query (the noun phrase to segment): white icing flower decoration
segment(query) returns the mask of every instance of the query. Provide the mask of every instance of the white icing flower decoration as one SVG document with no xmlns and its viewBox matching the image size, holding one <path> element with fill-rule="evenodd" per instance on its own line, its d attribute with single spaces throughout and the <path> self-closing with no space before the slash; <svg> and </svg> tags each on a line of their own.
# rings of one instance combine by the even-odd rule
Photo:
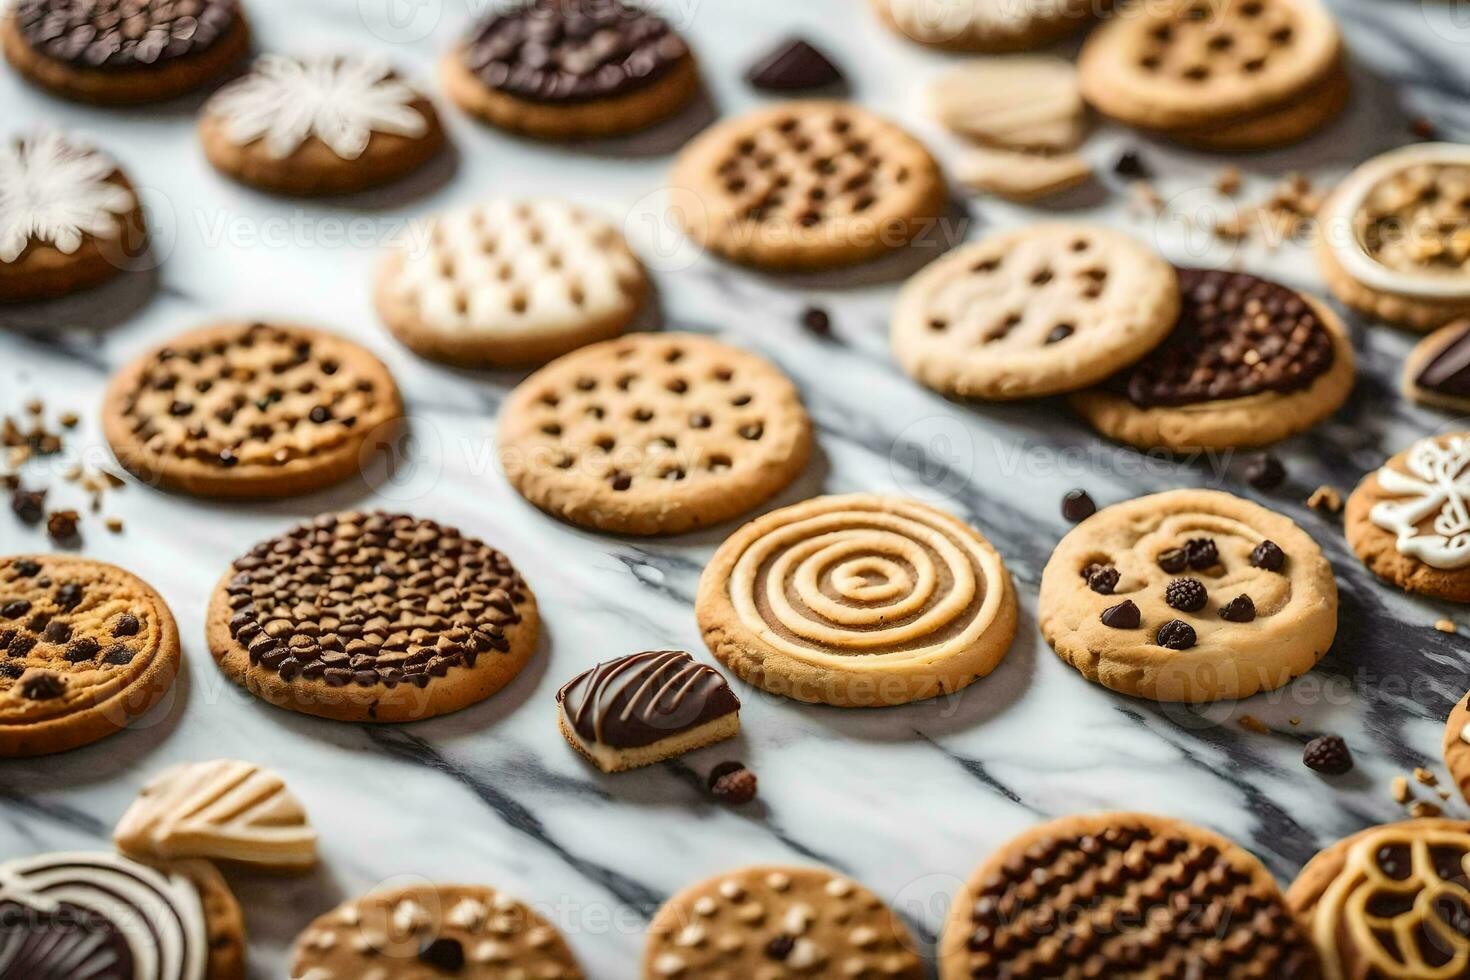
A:
<svg viewBox="0 0 1470 980">
<path fill-rule="evenodd" d="M 249 75 L 225 87 L 207 103 L 206 114 L 223 119 L 225 137 L 238 146 L 262 140 L 267 153 L 276 160 L 289 156 L 314 135 L 343 160 L 360 158 L 374 132 L 417 138 L 427 134 L 428 122 L 411 104 L 422 97 L 413 88 L 394 77 L 391 66 L 383 59 L 351 56 L 319 56 L 300 59 L 265 54 L 258 59 Z"/>
<path fill-rule="evenodd" d="M 1406 499 L 1381 501 L 1370 510 L 1369 519 L 1380 528 L 1396 533 L 1396 548 L 1402 554 L 1416 558 L 1437 569 L 1456 569 L 1470 564 L 1470 440 L 1463 436 L 1452 436 L 1441 440 L 1429 438 L 1414 444 L 1406 458 L 1407 474 L 1386 466 L 1377 471 L 1378 481 L 1383 490 Z M 1431 529 L 1421 533 L 1419 524 L 1436 511 Z"/>
<path fill-rule="evenodd" d="M 116 237 L 122 227 L 118 216 L 131 212 L 135 206 L 134 196 L 124 187 L 108 179 L 118 170 L 116 163 L 107 156 L 56 131 L 46 131 L 0 145 L 0 262 L 14 263 L 31 241 L 48 242 L 63 254 L 75 254 L 87 236 Z"/>
</svg>

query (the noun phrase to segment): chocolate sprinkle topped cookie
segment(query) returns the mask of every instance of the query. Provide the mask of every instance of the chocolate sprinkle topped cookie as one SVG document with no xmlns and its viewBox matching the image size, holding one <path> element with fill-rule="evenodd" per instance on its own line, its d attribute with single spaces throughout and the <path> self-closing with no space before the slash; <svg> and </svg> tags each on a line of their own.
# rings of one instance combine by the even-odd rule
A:
<svg viewBox="0 0 1470 980">
<path fill-rule="evenodd" d="M 55 556 L 19 556 L 0 559 L 0 756 L 33 756 L 75 748 L 124 729 L 163 698 L 180 668 L 180 646 L 174 619 L 162 598 L 148 585 L 121 568 L 85 559 Z"/>
<path fill-rule="evenodd" d="M 1062 978 L 1217 977 L 1229 980 L 1316 980 L 1320 973 L 1311 943 L 1293 918 L 1275 881 L 1257 859 L 1221 836 L 1183 822 L 1139 814 L 1115 813 L 1064 818 L 1031 830 L 1012 840 L 983 863 L 952 902 L 940 947 L 940 980 Z"/>
<path fill-rule="evenodd" d="M 455 529 L 405 515 L 351 512 L 325 515 L 259 545 L 235 562 L 217 588 L 209 609 L 208 636 L 211 651 L 225 674 L 264 700 L 299 712 L 342 720 L 388 722 L 419 720 L 454 711 L 488 697 L 509 683 L 530 658 L 539 629 L 535 597 L 505 555 Z"/>
<path fill-rule="evenodd" d="M 234 323 L 188 332 L 136 359 L 112 380 L 104 404 L 104 432 L 120 463 L 144 482 L 206 497 L 283 497 L 310 492 L 336 483 L 360 471 L 363 443 L 402 416 L 401 396 L 386 367 L 362 347 L 332 335 L 296 326 Z"/>
</svg>

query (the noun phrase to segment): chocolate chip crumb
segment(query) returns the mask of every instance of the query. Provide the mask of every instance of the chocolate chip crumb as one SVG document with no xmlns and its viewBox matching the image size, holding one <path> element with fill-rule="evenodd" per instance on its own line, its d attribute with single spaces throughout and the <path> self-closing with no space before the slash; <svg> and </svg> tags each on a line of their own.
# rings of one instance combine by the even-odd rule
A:
<svg viewBox="0 0 1470 980">
<path fill-rule="evenodd" d="M 1141 625 L 1141 613 L 1134 601 L 1125 599 L 1123 602 L 1105 609 L 1101 615 L 1101 621 L 1105 626 L 1116 629 L 1135 629 Z"/>
<path fill-rule="evenodd" d="M 1351 770 L 1354 764 L 1350 751 L 1344 739 L 1336 735 L 1326 735 L 1312 740 L 1305 747 L 1303 757 L 1304 764 L 1315 771 L 1330 775 L 1341 775 Z"/>
<path fill-rule="evenodd" d="M 1279 459 L 1268 453 L 1254 455 L 1248 462 L 1245 471 L 1245 478 L 1248 484 L 1257 490 L 1268 491 L 1277 488 L 1285 481 L 1286 469 Z"/>
<path fill-rule="evenodd" d="M 1417 117 L 1410 122 L 1409 129 L 1410 134 L 1416 138 L 1422 140 L 1431 141 L 1439 138 L 1439 131 L 1434 122 L 1425 117 Z"/>
<path fill-rule="evenodd" d="M 819 307 L 813 306 L 805 308 L 801 316 L 801 322 L 804 328 L 816 336 L 827 338 L 832 336 L 831 319 L 827 311 Z"/>
<path fill-rule="evenodd" d="M 79 534 L 79 514 L 74 510 L 65 510 L 51 513 L 47 519 L 47 531 L 52 540 L 59 544 L 63 544 L 77 541 Z"/>
<path fill-rule="evenodd" d="M 1256 610 L 1252 599 L 1248 595 L 1242 594 L 1233 599 L 1225 606 L 1220 609 L 1220 616 L 1224 619 L 1231 622 L 1250 622 L 1256 618 Z"/>
<path fill-rule="evenodd" d="M 1127 150 L 1118 157 L 1113 167 L 1113 171 L 1118 177 L 1128 180 L 1147 180 L 1153 176 L 1152 170 L 1144 161 L 1140 153 L 1135 150 Z"/>
<path fill-rule="evenodd" d="M 1197 639 L 1195 630 L 1189 624 L 1175 618 L 1162 625 L 1155 636 L 1157 644 L 1168 649 L 1179 650 L 1187 649 L 1195 645 Z"/>
<path fill-rule="evenodd" d="M 743 805 L 756 799 L 758 788 L 758 778 L 743 763 L 736 761 L 728 761 L 715 766 L 707 780 L 708 791 L 718 800 L 729 805 Z"/>
<path fill-rule="evenodd" d="M 11 504 L 12 510 L 16 517 L 25 523 L 33 525 L 41 521 L 45 513 L 45 499 L 47 491 L 43 490 L 33 490 L 18 489 L 13 493 Z"/>
<path fill-rule="evenodd" d="M 1250 562 L 1253 566 L 1274 572 L 1279 572 L 1284 565 L 1286 556 L 1282 549 L 1272 541 L 1264 540 L 1251 553 Z"/>
<path fill-rule="evenodd" d="M 1062 515 L 1069 521 L 1076 523 L 1091 517 L 1097 510 L 1096 504 L 1087 492 L 1078 488 L 1065 493 L 1062 504 Z"/>
<path fill-rule="evenodd" d="M 1453 634 L 1457 632 L 1457 626 L 1452 620 L 1446 619 L 1439 619 L 1434 625 L 1435 629 L 1441 632 Z"/>
</svg>

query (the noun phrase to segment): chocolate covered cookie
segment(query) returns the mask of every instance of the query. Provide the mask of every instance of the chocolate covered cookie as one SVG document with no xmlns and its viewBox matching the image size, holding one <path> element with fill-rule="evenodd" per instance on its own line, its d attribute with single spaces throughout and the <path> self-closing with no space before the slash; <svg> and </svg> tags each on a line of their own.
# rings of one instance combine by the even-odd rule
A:
<svg viewBox="0 0 1470 980">
<path fill-rule="evenodd" d="M 1401 376 L 1401 389 L 1406 397 L 1420 404 L 1462 414 L 1470 413 L 1470 320 L 1464 320 L 1439 329 L 1419 342 L 1405 360 Z"/>
<path fill-rule="evenodd" d="M 484 18 L 441 62 L 441 79 L 447 93 L 462 109 L 502 129 L 550 139 L 607 137 L 642 130 L 674 114 L 692 99 L 700 87 L 696 62 L 686 43 L 667 21 L 646 9 L 611 0 L 591 4 L 574 0 L 521 0 Z"/>
<path fill-rule="evenodd" d="M 211 652 L 226 675 L 265 701 L 299 712 L 346 721 L 393 722 L 420 720 L 451 712 L 487 698 L 513 680 L 535 649 L 539 623 L 536 600 L 506 555 L 449 527 L 404 515 L 352 512 L 324 515 L 258 545 L 235 562 L 216 588 L 208 611 L 207 636 Z"/>
<path fill-rule="evenodd" d="M 722 675 L 682 651 L 650 651 L 604 662 L 572 679 L 558 693 L 560 730 L 569 743 L 605 773 L 645 766 L 737 735 L 740 703 Z"/>
<path fill-rule="evenodd" d="M 144 582 L 120 568 L 90 560 L 61 556 L 16 556 L 0 558 L 0 756 L 33 756 L 76 748 L 123 730 L 163 699 L 181 667 L 181 653 L 175 621 L 163 599 Z"/>
<path fill-rule="evenodd" d="M 1245 273 L 1220 270 L 1179 269 L 1182 308 L 1173 332 L 1154 351 L 1097 387 L 1072 395 L 1072 406 L 1104 435 L 1141 448 L 1187 451 L 1265 445 L 1309 428 L 1339 408 L 1350 392 L 1355 374 L 1353 351 L 1341 321 L 1325 304 L 1271 281 Z"/>
<path fill-rule="evenodd" d="M 222 75 L 245 55 L 249 45 L 249 31 L 238 0 L 18 0 L 0 22 L 0 47 L 20 75 L 64 97 L 98 104 L 125 104 L 165 100 L 195 89 Z"/>
<path fill-rule="evenodd" d="M 337 336 L 301 327 L 256 323 L 227 323 L 188 332 L 134 360 L 113 378 L 104 400 L 102 427 L 120 464 L 148 484 L 206 497 L 282 497 L 307 493 L 339 482 L 361 471 L 363 446 L 370 437 L 382 437 L 402 415 L 401 396 L 387 368 L 366 350 Z"/>
</svg>

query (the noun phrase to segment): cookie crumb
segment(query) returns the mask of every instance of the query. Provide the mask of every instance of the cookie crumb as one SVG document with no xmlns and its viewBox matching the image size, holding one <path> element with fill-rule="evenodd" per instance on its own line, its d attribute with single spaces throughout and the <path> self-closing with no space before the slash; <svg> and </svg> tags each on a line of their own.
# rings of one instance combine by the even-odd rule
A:
<svg viewBox="0 0 1470 980">
<path fill-rule="evenodd" d="M 1141 180 L 1132 185 L 1132 194 L 1135 201 L 1154 213 L 1162 213 L 1165 209 L 1165 202 L 1154 187 L 1147 181 Z"/>
<path fill-rule="evenodd" d="M 1409 132 L 1413 137 L 1423 140 L 1436 140 L 1439 135 L 1438 127 L 1432 121 L 1425 117 L 1416 117 L 1409 123 Z"/>
<path fill-rule="evenodd" d="M 1301 719 L 1298 717 L 1294 717 L 1289 719 L 1289 724 L 1294 727 L 1298 727 L 1301 723 Z"/>
<path fill-rule="evenodd" d="M 1306 501 L 1306 506 L 1314 510 L 1323 511 L 1334 514 L 1340 512 L 1342 505 L 1342 500 L 1340 492 L 1329 486 L 1324 485 L 1317 488 Z"/>
<path fill-rule="evenodd" d="M 121 518 L 114 517 L 110 517 L 105 520 L 105 525 L 108 531 L 115 534 L 121 533 L 124 529 L 124 523 Z"/>
<path fill-rule="evenodd" d="M 1215 188 L 1221 194 L 1228 197 L 1233 196 L 1242 188 L 1242 176 L 1240 170 L 1233 166 L 1227 166 L 1218 173 L 1215 180 Z"/>
<path fill-rule="evenodd" d="M 79 424 L 80 420 L 79 416 L 74 412 L 64 412 L 57 418 L 62 426 L 68 429 L 73 429 Z"/>
<path fill-rule="evenodd" d="M 1453 634 L 1457 632 L 1457 626 L 1452 620 L 1446 619 L 1439 619 L 1434 625 L 1435 629 L 1441 632 Z"/>
<path fill-rule="evenodd" d="M 829 314 L 825 309 L 815 306 L 809 306 L 801 313 L 801 323 L 806 330 L 819 337 L 828 338 L 832 336 L 831 319 Z"/>
<path fill-rule="evenodd" d="M 1430 801 L 1416 800 L 1410 805 L 1409 810 L 1410 815 L 1414 818 L 1428 818 L 1437 817 L 1442 814 L 1442 810 L 1440 806 Z"/>
<path fill-rule="evenodd" d="M 1153 176 L 1151 168 L 1146 164 L 1138 151 L 1134 150 L 1127 150 L 1120 155 L 1113 166 L 1113 173 L 1123 179 L 1140 181 L 1147 180 Z"/>
<path fill-rule="evenodd" d="M 1399 776 L 1393 779 L 1390 785 L 1390 793 L 1395 802 L 1403 805 L 1408 803 L 1412 799 L 1412 795 L 1407 777 Z"/>
<path fill-rule="evenodd" d="M 1416 781 L 1423 785 L 1430 786 L 1435 786 L 1439 783 L 1436 776 L 1433 772 L 1422 767 L 1416 767 L 1413 771 L 1413 775 Z"/>
<path fill-rule="evenodd" d="M 45 408 L 43 400 L 38 399 L 34 399 L 26 403 L 25 408 L 28 413 L 34 416 L 39 416 L 43 414 Z"/>
<path fill-rule="evenodd" d="M 743 763 L 736 761 L 727 761 L 716 766 L 710 773 L 707 783 L 708 790 L 715 798 L 724 803 L 737 806 L 746 804 L 756 799 L 758 788 L 758 778 Z"/>
<path fill-rule="evenodd" d="M 1246 714 L 1239 719 L 1239 724 L 1244 728 L 1258 734 L 1270 734 L 1272 729 L 1254 715 Z"/>
<path fill-rule="evenodd" d="M 52 540 L 60 545 L 77 541 L 79 537 L 79 514 L 74 510 L 64 510 L 51 513 L 47 518 L 47 531 Z"/>
<path fill-rule="evenodd" d="M 1350 751 L 1344 739 L 1336 735 L 1325 735 L 1312 740 L 1305 747 L 1303 753 L 1303 763 L 1312 770 L 1329 775 L 1342 775 L 1350 771 L 1354 765 Z"/>
</svg>

